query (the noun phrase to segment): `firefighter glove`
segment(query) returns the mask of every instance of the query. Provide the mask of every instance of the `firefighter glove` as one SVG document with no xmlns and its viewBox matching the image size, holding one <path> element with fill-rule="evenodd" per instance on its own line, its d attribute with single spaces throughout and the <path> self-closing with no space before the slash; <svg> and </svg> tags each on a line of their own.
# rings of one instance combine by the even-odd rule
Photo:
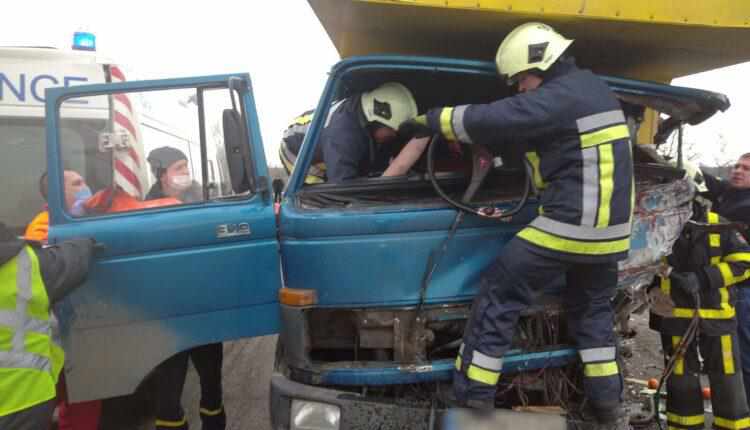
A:
<svg viewBox="0 0 750 430">
<path fill-rule="evenodd" d="M 399 127 L 398 132 L 401 137 L 405 139 L 416 138 L 430 137 L 434 134 L 428 125 L 426 115 L 421 115 L 404 121 Z"/>
</svg>

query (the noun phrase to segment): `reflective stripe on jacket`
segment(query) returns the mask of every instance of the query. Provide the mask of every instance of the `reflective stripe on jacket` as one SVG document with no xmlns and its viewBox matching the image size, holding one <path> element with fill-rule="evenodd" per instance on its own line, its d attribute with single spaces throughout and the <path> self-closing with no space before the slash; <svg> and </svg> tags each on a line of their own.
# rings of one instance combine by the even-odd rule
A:
<svg viewBox="0 0 750 430">
<path fill-rule="evenodd" d="M 49 301 L 42 278 L 38 259 L 31 247 L 25 246 L 16 257 L 0 266 L 0 417 L 43 403 L 55 397 L 55 387 L 64 359 L 64 354 L 60 346 L 54 343 L 53 338 L 57 323 L 50 311 Z"/>
<path fill-rule="evenodd" d="M 666 260 L 676 271 L 697 273 L 702 282 L 700 296 L 701 306 L 698 311 L 702 321 L 701 329 L 707 335 L 720 335 L 733 332 L 736 326 L 735 318 L 736 314 L 734 304 L 735 295 L 732 286 L 742 282 L 750 277 L 750 248 L 736 231 L 708 232 L 694 229 L 687 225 L 673 247 L 673 252 Z M 695 312 L 695 304 L 693 298 L 680 289 L 673 287 L 669 278 L 658 277 L 657 286 L 670 296 L 675 304 L 672 318 L 663 318 L 657 328 L 665 334 L 676 335 L 683 333 Z M 720 224 L 720 218 L 715 212 L 708 212 L 696 220 L 713 224 Z"/>
<path fill-rule="evenodd" d="M 540 195 L 541 215 L 519 233 L 519 237 L 554 256 L 581 262 L 608 262 L 625 258 L 630 247 L 631 218 L 633 203 L 633 177 L 632 154 L 629 132 L 620 104 L 608 86 L 591 72 L 577 69 L 573 63 L 563 62 L 554 66 L 537 89 L 486 104 L 456 106 L 430 110 L 427 115 L 429 127 L 449 138 L 470 144 L 477 143 L 492 145 L 521 141 L 526 143 L 526 157 L 528 170 Z"/>
<path fill-rule="evenodd" d="M 306 183 L 317 183 L 321 182 L 340 183 L 349 180 L 365 177 L 383 170 L 387 167 L 389 158 L 386 145 L 375 145 L 367 129 L 367 123 L 361 109 L 360 96 L 356 95 L 339 101 L 332 105 L 317 139 L 311 167 L 307 172 Z M 280 158 L 286 170 L 291 171 L 310 125 L 314 112 L 308 111 L 299 117 L 287 128 L 281 143 Z"/>
</svg>

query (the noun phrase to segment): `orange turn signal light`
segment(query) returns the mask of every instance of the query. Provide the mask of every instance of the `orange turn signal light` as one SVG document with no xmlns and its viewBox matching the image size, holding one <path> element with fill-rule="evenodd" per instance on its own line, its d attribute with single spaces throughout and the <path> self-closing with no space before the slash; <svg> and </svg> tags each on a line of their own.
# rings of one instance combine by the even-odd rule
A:
<svg viewBox="0 0 750 430">
<path fill-rule="evenodd" d="M 317 292 L 313 289 L 299 289 L 283 287 L 279 291 L 279 300 L 281 304 L 292 306 L 309 306 L 317 304 Z"/>
</svg>

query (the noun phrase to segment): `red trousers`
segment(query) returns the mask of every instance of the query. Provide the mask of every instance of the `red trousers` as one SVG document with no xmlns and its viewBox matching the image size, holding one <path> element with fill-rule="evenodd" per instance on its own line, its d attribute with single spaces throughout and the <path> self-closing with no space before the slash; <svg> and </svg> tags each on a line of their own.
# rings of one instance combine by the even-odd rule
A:
<svg viewBox="0 0 750 430">
<path fill-rule="evenodd" d="M 57 385 L 58 403 L 58 430 L 98 430 L 102 402 L 98 400 L 69 404 L 68 402 L 64 378 L 62 373 Z"/>
</svg>

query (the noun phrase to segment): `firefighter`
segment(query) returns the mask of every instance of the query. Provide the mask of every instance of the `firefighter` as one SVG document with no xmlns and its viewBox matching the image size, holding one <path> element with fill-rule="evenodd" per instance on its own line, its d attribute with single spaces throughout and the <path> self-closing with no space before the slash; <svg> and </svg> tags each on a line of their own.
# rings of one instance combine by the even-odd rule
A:
<svg viewBox="0 0 750 430">
<path fill-rule="evenodd" d="M 4 224 L 0 222 L 0 429 L 36 430 L 49 428 L 54 411 L 56 391 L 55 387 L 64 363 L 64 353 L 57 338 L 57 322 L 50 307 L 84 282 L 88 271 L 93 242 L 88 239 L 71 240 L 45 248 L 38 247 L 38 242 L 26 243 L 13 235 Z"/>
<path fill-rule="evenodd" d="M 661 333 L 663 351 L 667 360 L 673 356 L 693 317 L 697 304 L 699 318 L 698 335 L 691 339 L 683 356 L 677 357 L 673 372 L 667 380 L 667 423 L 669 429 L 704 429 L 704 410 L 699 373 L 709 374 L 715 429 L 750 429 L 750 410 L 747 404 L 738 344 L 734 302 L 737 292 L 732 287 L 750 277 L 750 248 L 737 231 L 716 227 L 725 221 L 717 214 L 710 211 L 706 200 L 698 195 L 693 204 L 693 216 L 673 246 L 672 253 L 666 260 L 672 271 L 668 276 L 658 277 L 654 285 L 675 304 L 670 316 L 662 317 L 652 312 L 650 316 L 650 326 Z M 700 181 L 695 181 L 698 191 L 707 191 Z M 688 169 L 692 176 L 698 170 Z M 694 295 L 700 296 L 698 302 Z"/>
<path fill-rule="evenodd" d="M 455 139 L 466 144 L 500 144 L 499 139 L 525 142 L 527 169 L 539 191 L 540 208 L 538 216 L 506 245 L 499 256 L 483 273 L 479 293 L 475 299 L 456 363 L 453 385 L 456 401 L 471 407 L 492 409 L 503 364 L 503 356 L 510 347 L 520 312 L 532 304 L 534 293 L 563 273 L 566 277 L 565 297 L 570 329 L 584 365 L 584 388 L 592 411 L 600 428 L 628 428 L 621 406 L 622 380 L 617 362 L 613 331 L 613 313 L 610 304 L 617 282 L 617 262 L 627 256 L 630 244 L 633 180 L 630 136 L 620 104 L 606 84 L 591 72 L 577 68 L 573 59 L 565 54 L 571 42 L 543 23 L 527 23 L 516 28 L 501 42 L 495 58 L 499 74 L 518 87 L 519 94 L 490 103 L 436 108 L 401 125 L 400 133 L 413 136 L 442 135 L 448 141 Z"/>
<path fill-rule="evenodd" d="M 309 184 L 328 182 L 337 183 L 361 177 L 367 177 L 370 173 L 384 171 L 383 176 L 396 176 L 405 174 L 421 155 L 427 145 L 428 139 L 415 139 L 409 142 L 389 166 L 390 152 L 386 147 L 398 140 L 396 130 L 403 121 L 417 115 L 417 105 L 411 92 L 406 86 L 395 82 L 389 82 L 367 92 L 349 97 L 336 103 L 331 107 L 317 146 L 312 164 L 304 181 Z M 286 171 L 290 173 L 296 161 L 297 155 L 313 117 L 314 111 L 308 111 L 295 119 L 284 133 L 280 147 L 280 158 Z"/>
</svg>

